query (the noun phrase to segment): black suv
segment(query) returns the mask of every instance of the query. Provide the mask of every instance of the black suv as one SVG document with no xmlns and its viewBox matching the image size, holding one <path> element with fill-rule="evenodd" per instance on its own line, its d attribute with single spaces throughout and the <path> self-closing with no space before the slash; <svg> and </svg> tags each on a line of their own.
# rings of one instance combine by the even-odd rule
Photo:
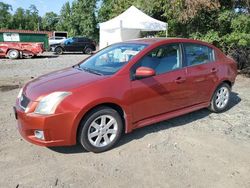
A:
<svg viewBox="0 0 250 188">
<path fill-rule="evenodd" d="M 85 37 L 72 37 L 74 38 L 69 38 L 58 44 L 54 44 L 50 46 L 51 50 L 57 54 L 61 54 L 64 52 L 82 52 L 86 54 L 90 54 L 94 51 L 96 50 L 96 43 L 90 39 L 89 39 Z"/>
</svg>

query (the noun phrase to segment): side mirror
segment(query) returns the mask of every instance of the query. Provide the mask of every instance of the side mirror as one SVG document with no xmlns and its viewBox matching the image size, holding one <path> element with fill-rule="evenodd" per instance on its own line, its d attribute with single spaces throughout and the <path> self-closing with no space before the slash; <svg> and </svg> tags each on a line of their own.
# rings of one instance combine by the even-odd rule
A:
<svg viewBox="0 0 250 188">
<path fill-rule="evenodd" d="M 140 67 L 136 69 L 135 77 L 138 78 L 144 78 L 153 76 L 157 73 L 154 72 L 156 71 L 151 68 L 147 67 Z"/>
</svg>

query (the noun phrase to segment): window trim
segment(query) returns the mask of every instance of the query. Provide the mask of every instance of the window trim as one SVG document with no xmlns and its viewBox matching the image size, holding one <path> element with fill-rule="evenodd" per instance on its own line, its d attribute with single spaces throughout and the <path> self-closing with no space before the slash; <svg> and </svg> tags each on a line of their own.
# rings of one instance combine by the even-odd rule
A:
<svg viewBox="0 0 250 188">
<path fill-rule="evenodd" d="M 135 63 L 133 65 L 130 69 L 130 80 L 133 81 L 138 80 L 145 79 L 147 78 L 137 78 L 135 77 L 135 73 L 136 65 L 139 64 L 142 59 L 153 51 L 164 46 L 173 45 L 178 45 L 179 47 L 180 55 L 179 53 L 180 57 L 179 59 L 180 63 L 180 67 L 173 70 L 170 70 L 166 72 L 159 74 L 154 75 L 156 76 L 151 76 L 153 77 L 163 75 L 163 74 L 179 70 L 183 68 L 185 68 L 184 57 L 183 50 L 184 50 L 181 42 L 177 42 L 173 43 L 169 43 L 163 44 L 152 49 L 147 53 L 144 55 Z M 139 68 L 138 66 L 137 68 Z"/>
<path fill-rule="evenodd" d="M 184 57 L 183 60 L 184 58 L 184 63 L 185 67 L 192 67 L 196 66 L 203 65 L 210 63 L 214 63 L 216 60 L 215 52 L 214 48 L 211 47 L 205 44 L 194 43 L 190 42 L 182 42 L 182 53 Z M 190 65 L 188 65 L 188 63 L 186 55 L 185 44 L 190 45 L 188 44 L 194 45 L 198 45 L 206 47 L 211 49 L 212 50 L 212 54 L 213 60 L 211 61 L 206 61 L 205 63 Z"/>
</svg>

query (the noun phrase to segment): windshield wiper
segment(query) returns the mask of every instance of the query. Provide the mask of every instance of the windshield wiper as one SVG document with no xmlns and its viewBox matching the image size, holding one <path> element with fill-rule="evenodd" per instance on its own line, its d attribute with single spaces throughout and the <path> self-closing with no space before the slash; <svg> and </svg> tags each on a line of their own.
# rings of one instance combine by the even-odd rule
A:
<svg viewBox="0 0 250 188">
<path fill-rule="evenodd" d="M 72 67 L 78 69 L 78 70 L 82 70 L 82 69 L 79 64 L 75 64 L 77 65 L 73 65 Z"/>
<path fill-rule="evenodd" d="M 85 71 L 91 73 L 98 75 L 103 75 L 103 74 L 95 70 L 85 67 L 81 67 L 79 66 L 80 69 Z"/>
</svg>

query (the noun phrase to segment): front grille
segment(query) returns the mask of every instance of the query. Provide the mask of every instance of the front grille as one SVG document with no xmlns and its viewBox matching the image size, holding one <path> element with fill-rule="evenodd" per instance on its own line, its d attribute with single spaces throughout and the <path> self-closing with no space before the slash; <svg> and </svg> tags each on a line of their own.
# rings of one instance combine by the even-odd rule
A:
<svg viewBox="0 0 250 188">
<path fill-rule="evenodd" d="M 22 109 L 23 107 L 24 111 L 27 107 L 30 101 L 23 93 L 22 96 L 20 98 L 20 105 Z"/>
</svg>

